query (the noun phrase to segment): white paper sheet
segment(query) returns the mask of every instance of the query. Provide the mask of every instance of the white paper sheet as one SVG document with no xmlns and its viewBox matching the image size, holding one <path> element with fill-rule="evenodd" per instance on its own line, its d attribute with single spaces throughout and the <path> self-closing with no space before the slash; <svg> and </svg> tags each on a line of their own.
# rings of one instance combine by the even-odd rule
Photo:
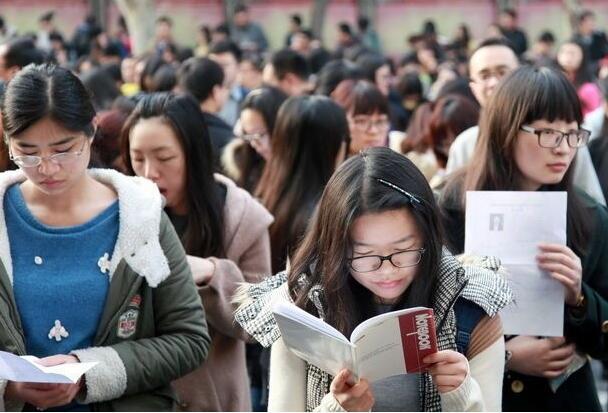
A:
<svg viewBox="0 0 608 413">
<path fill-rule="evenodd" d="M 514 293 L 515 302 L 500 313 L 505 334 L 533 335 L 538 336 L 563 336 L 564 287 L 545 272 L 539 269 L 535 257 L 539 253 L 538 244 L 547 243 L 566 244 L 566 226 L 567 192 L 476 191 L 467 192 L 465 235 L 465 253 L 474 255 L 498 257 L 509 272 L 508 279 Z"/>
<path fill-rule="evenodd" d="M 31 356 L 18 356 L 8 352 L 0 351 L 0 379 L 2 379 L 19 382 L 42 383 L 76 383 L 84 373 L 98 364 L 97 362 L 81 363 L 68 363 L 50 367 L 45 367 L 37 363 L 38 358 Z"/>
</svg>

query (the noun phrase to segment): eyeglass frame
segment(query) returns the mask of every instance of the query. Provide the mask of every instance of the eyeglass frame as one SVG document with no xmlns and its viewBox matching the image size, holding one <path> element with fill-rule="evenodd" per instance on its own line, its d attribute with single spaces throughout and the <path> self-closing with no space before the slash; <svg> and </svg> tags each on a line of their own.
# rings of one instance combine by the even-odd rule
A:
<svg viewBox="0 0 608 413">
<path fill-rule="evenodd" d="M 5 136 L 9 152 L 9 159 L 15 163 L 20 168 L 27 168 L 27 169 L 39 167 L 44 159 L 50 161 L 56 165 L 61 165 L 75 160 L 81 156 L 84 151 L 87 141 L 87 139 L 93 139 L 95 135 L 96 129 L 91 136 L 85 136 L 82 146 L 77 152 L 62 152 L 47 156 L 29 155 L 24 155 L 14 156 L 10 144 L 10 138 Z M 37 159 L 37 163 L 34 165 L 26 165 L 20 164 L 24 158 Z M 61 160 L 59 159 L 68 157 L 67 159 Z"/>
<path fill-rule="evenodd" d="M 348 115 L 348 119 L 358 131 L 363 132 L 367 132 L 371 130 L 372 125 L 374 125 L 378 131 L 385 130 L 389 130 L 391 125 L 390 120 L 388 116 L 382 122 L 385 123 L 385 126 L 381 128 L 377 125 L 378 121 L 373 122 L 371 118 L 368 118 L 366 128 L 361 128 L 356 125 L 356 116 L 362 116 L 360 115 Z M 363 118 L 358 118 L 361 119 Z"/>
<path fill-rule="evenodd" d="M 554 149 L 559 147 L 565 138 L 569 147 L 575 149 L 586 146 L 589 140 L 591 133 L 589 130 L 582 128 L 576 130 L 572 130 L 568 132 L 562 132 L 562 131 L 550 128 L 538 128 L 538 129 L 528 125 L 523 125 L 519 127 L 522 131 L 533 134 L 537 136 L 537 141 L 539 146 L 543 148 Z M 545 146 L 541 145 L 541 133 L 548 131 L 561 135 L 556 142 L 555 146 Z M 573 132 L 582 132 L 586 133 L 586 137 L 583 144 L 576 146 L 571 145 L 569 140 L 569 136 L 575 136 L 577 135 L 571 135 Z"/>
<path fill-rule="evenodd" d="M 268 132 L 265 132 L 261 133 L 247 133 L 237 134 L 236 137 L 242 139 L 246 142 L 251 143 L 249 142 L 257 141 L 261 140 L 265 138 L 270 138 L 270 134 Z"/>
<path fill-rule="evenodd" d="M 407 268 L 415 266 L 419 264 L 426 249 L 427 248 L 417 248 L 419 249 L 414 249 L 399 251 L 392 254 L 386 256 L 376 255 L 367 255 L 354 258 L 348 258 L 347 260 L 351 269 L 359 273 L 368 273 L 380 269 L 385 261 L 389 261 L 395 268 Z M 359 271 L 353 267 L 352 262 L 358 259 L 369 258 L 371 257 L 380 258 L 380 262 L 377 268 L 366 271 Z M 418 261 L 414 264 L 403 266 L 397 266 L 392 260 L 393 256 L 407 252 L 418 252 Z"/>
</svg>

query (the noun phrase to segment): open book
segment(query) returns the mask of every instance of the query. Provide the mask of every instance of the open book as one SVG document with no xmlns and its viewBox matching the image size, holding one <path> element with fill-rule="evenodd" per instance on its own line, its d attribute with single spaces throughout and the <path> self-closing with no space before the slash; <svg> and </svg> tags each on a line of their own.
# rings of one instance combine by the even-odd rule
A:
<svg viewBox="0 0 608 413">
<path fill-rule="evenodd" d="M 272 309 L 285 344 L 294 354 L 334 376 L 343 368 L 349 369 L 357 379 L 364 378 L 371 382 L 390 376 L 423 371 L 428 366 L 422 362 L 425 357 L 437 351 L 434 317 L 432 309 L 421 307 L 400 310 L 379 315 L 365 321 L 355 328 L 349 340 L 333 327 L 291 303 L 279 301 Z"/>
<path fill-rule="evenodd" d="M 97 362 L 79 363 L 68 363 L 49 367 L 45 367 L 37 363 L 39 359 L 33 356 L 18 356 L 8 352 L 0 351 L 0 379 L 20 382 L 43 383 L 54 383 L 75 384 L 83 374 L 97 364 Z"/>
</svg>

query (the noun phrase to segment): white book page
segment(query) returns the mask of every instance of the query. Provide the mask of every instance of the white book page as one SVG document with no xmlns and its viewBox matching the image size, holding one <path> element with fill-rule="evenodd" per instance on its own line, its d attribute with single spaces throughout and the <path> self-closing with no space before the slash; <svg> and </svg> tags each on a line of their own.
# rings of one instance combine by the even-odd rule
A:
<svg viewBox="0 0 608 413">
<path fill-rule="evenodd" d="M 359 367 L 359 375 L 371 382 L 387 377 L 400 374 L 406 374 L 406 367 L 403 350 L 401 334 L 399 326 L 399 319 L 393 315 L 392 317 L 381 319 L 359 331 L 357 341 L 353 343 L 355 346 L 356 362 Z"/>
<path fill-rule="evenodd" d="M 280 302 L 273 307 L 274 316 L 280 329 L 282 338 L 286 346 L 299 357 L 327 372 L 334 376 L 345 367 L 357 375 L 359 370 L 355 367 L 353 346 L 342 334 L 332 327 L 301 309 L 292 304 Z"/>
<path fill-rule="evenodd" d="M 567 196 L 566 192 L 480 191 L 467 191 L 465 235 L 465 253 L 473 255 L 498 257 L 509 272 L 508 279 L 515 295 L 516 303 L 509 306 L 501 314 L 505 334 L 513 334 L 547 336 L 563 336 L 563 328 L 564 286 L 537 267 L 536 256 L 539 252 L 538 243 L 552 243 L 566 245 L 566 226 Z"/>
<path fill-rule="evenodd" d="M 87 371 L 97 365 L 97 362 L 87 363 L 68 363 L 50 367 L 45 367 L 37 364 L 37 358 L 32 356 L 26 356 L 20 357 L 8 352 L 0 351 L 0 379 L 9 380 L 19 382 L 44 383 L 76 383 L 80 378 Z"/>
<path fill-rule="evenodd" d="M 367 329 L 377 324 L 381 323 L 385 320 L 389 318 L 397 318 L 402 315 L 420 310 L 424 310 L 424 307 L 414 307 L 410 308 L 404 309 L 396 311 L 380 314 L 366 320 L 361 323 L 355 328 L 351 334 L 351 343 L 357 344 L 360 335 L 366 332 L 366 328 Z"/>
</svg>

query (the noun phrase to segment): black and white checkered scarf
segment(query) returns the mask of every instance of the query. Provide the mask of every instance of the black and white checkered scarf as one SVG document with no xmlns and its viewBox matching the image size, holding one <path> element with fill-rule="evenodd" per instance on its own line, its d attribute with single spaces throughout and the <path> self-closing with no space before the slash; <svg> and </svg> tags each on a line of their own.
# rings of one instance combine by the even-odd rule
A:
<svg viewBox="0 0 608 413">
<path fill-rule="evenodd" d="M 494 316 L 512 300 L 512 294 L 505 279 L 498 273 L 504 270 L 497 259 L 491 257 L 477 258 L 465 258 L 461 262 L 444 249 L 440 265 L 440 271 L 437 282 L 437 288 L 433 296 L 433 307 L 435 315 L 439 350 L 456 350 L 456 320 L 453 307 L 458 297 L 462 297 L 476 303 L 490 316 Z M 240 304 L 235 314 L 235 319 L 247 332 L 264 346 L 269 348 L 281 335 L 272 313 L 272 307 L 277 300 L 285 300 L 292 301 L 288 290 L 286 271 L 266 279 L 258 284 L 245 284 L 234 298 Z M 307 391 L 306 410 L 311 411 L 320 404 L 323 397 L 328 393 L 332 377 L 318 368 L 307 363 Z M 428 372 L 421 375 L 419 393 L 420 407 L 422 411 L 441 411 L 440 396 Z"/>
</svg>

